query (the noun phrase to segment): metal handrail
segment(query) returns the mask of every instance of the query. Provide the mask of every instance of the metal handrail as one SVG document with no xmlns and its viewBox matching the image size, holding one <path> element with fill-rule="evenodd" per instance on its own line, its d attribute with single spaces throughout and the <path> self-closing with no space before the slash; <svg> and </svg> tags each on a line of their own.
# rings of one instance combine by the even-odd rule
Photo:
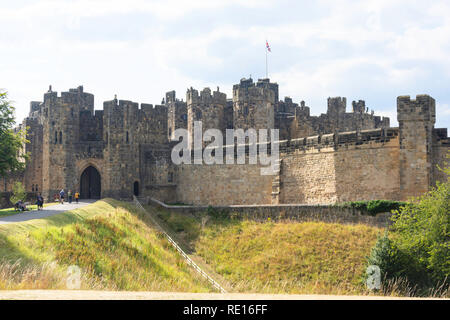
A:
<svg viewBox="0 0 450 320">
<path fill-rule="evenodd" d="M 136 196 L 133 196 L 133 199 L 136 206 L 137 207 L 146 213 L 147 213 L 152 222 L 166 238 L 172 245 L 181 255 L 186 261 L 188 265 L 192 266 L 199 274 L 212 284 L 214 288 L 218 290 L 222 293 L 227 293 L 227 291 L 216 281 L 198 266 L 181 248 L 169 235 L 150 213 L 145 209 L 139 201 Z"/>
</svg>

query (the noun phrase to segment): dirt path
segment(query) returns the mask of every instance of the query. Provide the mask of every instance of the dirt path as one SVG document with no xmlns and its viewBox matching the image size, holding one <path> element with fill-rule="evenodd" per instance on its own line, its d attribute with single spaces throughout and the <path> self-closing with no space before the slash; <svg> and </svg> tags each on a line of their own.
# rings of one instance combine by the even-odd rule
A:
<svg viewBox="0 0 450 320">
<path fill-rule="evenodd" d="M 399 299 L 406 300 L 419 298 L 405 298 L 374 296 L 347 296 L 325 295 L 299 295 L 277 294 L 256 294 L 234 293 L 221 294 L 219 293 L 191 293 L 169 292 L 141 292 L 109 291 L 71 290 L 12 290 L 8 291 L 0 291 L 0 300 L 9 300 L 13 299 L 26 300 L 375 300 L 394 300 Z"/>
<path fill-rule="evenodd" d="M 94 200 L 81 200 L 77 205 L 74 201 L 71 204 L 67 203 L 54 205 L 47 207 L 40 211 L 36 210 L 22 212 L 17 214 L 0 218 L 0 224 L 4 224 L 21 222 L 30 220 L 35 219 L 40 219 L 57 214 L 67 211 L 83 207 L 96 201 Z"/>
</svg>

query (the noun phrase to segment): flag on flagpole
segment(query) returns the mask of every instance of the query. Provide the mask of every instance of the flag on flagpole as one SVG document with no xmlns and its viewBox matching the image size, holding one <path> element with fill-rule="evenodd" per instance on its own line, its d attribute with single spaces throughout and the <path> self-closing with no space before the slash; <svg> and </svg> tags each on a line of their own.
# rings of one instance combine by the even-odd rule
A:
<svg viewBox="0 0 450 320">
<path fill-rule="evenodd" d="M 270 51 L 271 53 L 271 50 L 267 40 L 266 41 L 266 47 L 269 53 Z"/>
</svg>

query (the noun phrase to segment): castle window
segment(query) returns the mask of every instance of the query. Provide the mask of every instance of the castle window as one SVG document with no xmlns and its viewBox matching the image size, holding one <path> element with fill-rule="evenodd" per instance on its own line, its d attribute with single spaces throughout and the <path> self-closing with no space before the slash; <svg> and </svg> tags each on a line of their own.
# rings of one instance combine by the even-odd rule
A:
<svg viewBox="0 0 450 320">
<path fill-rule="evenodd" d="M 35 191 L 38 192 L 38 185 L 35 185 Z"/>
<path fill-rule="evenodd" d="M 171 137 L 172 133 L 172 128 L 169 128 L 169 137 Z"/>
<path fill-rule="evenodd" d="M 54 144 L 57 144 L 58 140 L 58 135 L 57 131 L 55 131 L 55 135 Z"/>
<path fill-rule="evenodd" d="M 168 182 L 171 183 L 173 182 L 173 173 L 171 172 L 169 172 L 168 177 Z"/>
<path fill-rule="evenodd" d="M 201 119 L 202 115 L 201 111 L 197 111 L 196 114 L 196 116 L 197 120 Z"/>
<path fill-rule="evenodd" d="M 106 133 L 106 143 L 109 143 L 109 136 L 107 132 Z"/>
<path fill-rule="evenodd" d="M 246 107 L 248 106 L 244 107 L 244 115 L 248 115 L 248 107 Z"/>
<path fill-rule="evenodd" d="M 32 192 L 34 192 L 35 191 L 34 184 L 32 186 Z"/>
<path fill-rule="evenodd" d="M 129 143 L 129 133 L 127 130 L 126 135 L 126 143 Z"/>
<path fill-rule="evenodd" d="M 62 144 L 62 133 L 60 130 L 59 135 L 59 144 Z"/>
</svg>

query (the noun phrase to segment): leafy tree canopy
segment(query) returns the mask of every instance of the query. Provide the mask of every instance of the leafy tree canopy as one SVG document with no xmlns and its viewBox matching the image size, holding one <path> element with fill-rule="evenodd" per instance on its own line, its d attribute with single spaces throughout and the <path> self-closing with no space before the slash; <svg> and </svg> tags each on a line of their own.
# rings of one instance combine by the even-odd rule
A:
<svg viewBox="0 0 450 320">
<path fill-rule="evenodd" d="M 14 111 L 14 107 L 8 99 L 6 92 L 0 90 L 0 176 L 4 176 L 9 172 L 13 172 L 24 168 L 25 162 L 28 158 L 28 155 L 22 152 L 24 144 L 28 142 L 26 139 L 26 130 L 21 130 L 17 132 L 14 132 L 13 127 L 15 123 Z"/>
</svg>

